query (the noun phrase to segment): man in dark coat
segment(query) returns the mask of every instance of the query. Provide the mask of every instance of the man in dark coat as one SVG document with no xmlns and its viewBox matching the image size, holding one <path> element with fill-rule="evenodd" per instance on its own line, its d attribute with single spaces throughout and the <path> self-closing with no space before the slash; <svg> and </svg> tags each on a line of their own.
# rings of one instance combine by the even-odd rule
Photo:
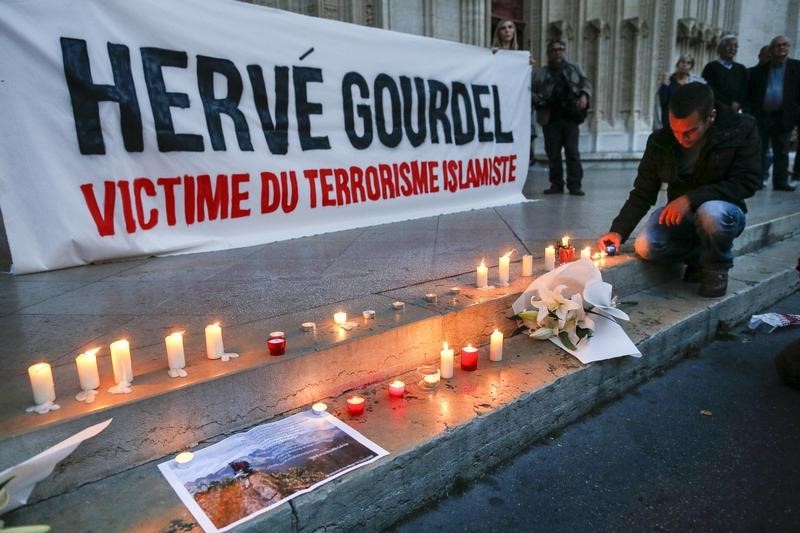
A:
<svg viewBox="0 0 800 533">
<path fill-rule="evenodd" d="M 599 238 L 598 244 L 602 250 L 609 243 L 618 249 L 656 202 L 662 182 L 668 183 L 668 203 L 651 215 L 635 241 L 635 251 L 642 259 L 669 262 L 684 262 L 688 265 L 683 280 L 700 282 L 698 293 L 705 297 L 723 296 L 727 289 L 728 271 L 733 265 L 732 242 L 744 229 L 746 206 L 744 200 L 754 194 L 761 182 L 761 171 L 758 132 L 754 118 L 725 109 L 714 110 L 714 94 L 706 84 L 690 83 L 674 89 L 669 106 L 669 126 L 651 134 L 631 192 L 617 217 L 613 221 L 609 232 Z"/>
<path fill-rule="evenodd" d="M 537 110 L 537 120 L 542 127 L 549 166 L 550 187 L 543 194 L 563 194 L 565 185 L 561 152 L 565 152 L 567 173 L 566 185 L 571 195 L 583 196 L 582 183 L 583 171 L 579 150 L 579 125 L 585 120 L 591 94 L 591 84 L 578 66 L 565 60 L 566 45 L 562 40 L 550 41 L 547 47 L 548 62 L 546 66 L 535 70 L 532 83 L 534 104 Z"/>
<path fill-rule="evenodd" d="M 766 154 L 771 145 L 773 155 L 773 189 L 777 191 L 792 191 L 796 188 L 788 182 L 788 155 L 791 132 L 800 117 L 800 61 L 788 58 L 790 47 L 790 40 L 784 36 L 777 36 L 770 43 L 770 62 L 764 65 L 760 64 L 752 69 L 748 89 L 748 104 L 747 109 L 757 120 L 761 137 L 762 167 L 766 172 Z"/>
<path fill-rule="evenodd" d="M 707 64 L 704 68 L 701 75 L 713 90 L 715 97 L 715 105 L 716 109 L 727 108 L 737 113 L 743 106 L 747 97 L 747 70 L 745 66 L 733 60 L 738 51 L 738 39 L 733 35 L 725 35 L 721 39 L 717 48 L 719 58 Z"/>
</svg>

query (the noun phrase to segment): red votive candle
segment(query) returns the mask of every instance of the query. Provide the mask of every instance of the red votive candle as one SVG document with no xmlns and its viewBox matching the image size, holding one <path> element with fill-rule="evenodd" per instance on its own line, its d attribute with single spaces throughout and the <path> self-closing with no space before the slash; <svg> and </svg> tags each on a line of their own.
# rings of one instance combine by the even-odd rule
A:
<svg viewBox="0 0 800 533">
<path fill-rule="evenodd" d="M 359 416 L 364 414 L 365 402 L 364 398 L 359 396 L 354 396 L 347 399 L 347 407 L 348 413 L 352 416 Z"/>
<path fill-rule="evenodd" d="M 478 349 L 469 345 L 462 348 L 461 353 L 461 369 L 467 371 L 473 371 L 477 369 L 478 365 Z"/>
<path fill-rule="evenodd" d="M 279 356 L 285 354 L 286 340 L 283 338 L 270 338 L 267 343 L 270 355 L 275 356 Z"/>
<path fill-rule="evenodd" d="M 405 389 L 405 383 L 399 380 L 395 380 L 388 385 L 389 395 L 392 397 L 403 397 Z"/>
<path fill-rule="evenodd" d="M 575 248 L 572 246 L 558 246 L 558 260 L 560 264 L 565 264 L 571 262 L 575 260 Z"/>
</svg>

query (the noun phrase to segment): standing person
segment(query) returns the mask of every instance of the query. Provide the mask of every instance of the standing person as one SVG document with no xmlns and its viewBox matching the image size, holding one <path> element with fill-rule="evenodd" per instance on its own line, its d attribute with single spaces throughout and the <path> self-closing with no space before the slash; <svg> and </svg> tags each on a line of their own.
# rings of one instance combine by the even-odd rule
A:
<svg viewBox="0 0 800 533">
<path fill-rule="evenodd" d="M 746 66 L 733 61 L 738 51 L 738 41 L 735 35 L 725 35 L 721 39 L 717 49 L 718 59 L 707 64 L 701 74 L 708 84 L 713 89 L 715 96 L 715 107 L 719 109 L 725 107 L 737 112 L 741 109 L 747 98 L 748 82 Z"/>
<path fill-rule="evenodd" d="M 507 19 L 499 21 L 495 29 L 492 44 L 492 52 L 495 53 L 499 50 L 519 50 L 519 45 L 517 39 L 516 26 L 513 20 Z M 531 112 L 530 153 L 529 164 L 533 165 L 535 161 L 534 141 L 537 136 L 535 110 L 532 105 Z M 529 61 L 531 67 L 535 67 L 535 62 L 531 54 Z"/>
<path fill-rule="evenodd" d="M 567 175 L 566 185 L 571 195 L 583 196 L 582 184 L 583 172 L 578 146 L 579 138 L 579 125 L 585 120 L 591 95 L 591 84 L 578 66 L 565 60 L 566 44 L 560 40 L 554 40 L 547 44 L 548 65 L 535 71 L 533 79 L 533 100 L 537 110 L 539 123 L 542 127 L 545 141 L 545 150 L 548 158 L 550 186 L 543 194 L 563 194 L 565 181 L 564 182 L 561 150 L 565 151 Z"/>
<path fill-rule="evenodd" d="M 705 84 L 691 83 L 676 88 L 669 103 L 669 127 L 650 134 L 632 191 L 608 231 L 598 239 L 598 246 L 604 250 L 607 243 L 619 248 L 656 202 L 662 181 L 668 183 L 667 204 L 654 212 L 648 219 L 635 241 L 635 251 L 642 259 L 667 262 L 686 262 L 685 281 L 700 281 L 698 294 L 705 297 L 718 297 L 726 294 L 729 270 L 733 264 L 732 243 L 745 227 L 746 199 L 752 196 L 758 188 L 761 173 L 758 144 L 758 130 L 753 117 L 726 109 L 715 110 L 713 91 Z"/>
<path fill-rule="evenodd" d="M 762 166 L 763 172 L 761 189 L 769 182 L 769 170 L 772 165 L 773 159 L 772 148 L 767 145 L 762 153 Z M 758 61 L 756 65 L 747 69 L 748 75 L 748 80 L 752 79 L 754 74 L 754 70 L 757 66 L 768 65 L 771 59 L 769 51 L 771 46 L 765 45 L 759 50 Z M 752 109 L 748 100 L 744 109 L 746 113 L 754 114 Z"/>
<path fill-rule="evenodd" d="M 770 43 L 770 63 L 753 67 L 748 93 L 748 108 L 757 119 L 761 136 L 762 176 L 765 171 L 767 150 L 771 145 L 773 157 L 773 191 L 793 191 L 796 187 L 788 182 L 788 153 L 791 133 L 800 118 L 800 61 L 788 58 L 790 47 L 790 40 L 784 36 L 777 36 Z"/>
<path fill-rule="evenodd" d="M 678 59 L 675 65 L 675 71 L 670 75 L 666 73 L 662 83 L 657 92 L 657 100 L 660 112 L 655 118 L 654 131 L 668 125 L 668 104 L 673 90 L 678 86 L 694 82 L 706 83 L 701 76 L 696 75 L 691 72 L 694 67 L 695 63 L 694 57 L 690 54 L 683 54 Z"/>
</svg>

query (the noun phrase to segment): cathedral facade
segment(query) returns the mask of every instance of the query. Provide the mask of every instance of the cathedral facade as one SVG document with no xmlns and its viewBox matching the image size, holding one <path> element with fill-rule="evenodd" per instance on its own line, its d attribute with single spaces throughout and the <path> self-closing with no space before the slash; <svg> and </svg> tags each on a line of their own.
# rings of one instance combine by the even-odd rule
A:
<svg viewBox="0 0 800 533">
<path fill-rule="evenodd" d="M 567 44 L 569 60 L 580 65 L 593 83 L 592 111 L 582 128 L 581 149 L 586 156 L 601 159 L 633 156 L 642 152 L 653 123 L 655 93 L 664 74 L 672 71 L 679 55 L 690 52 L 695 58 L 695 73 L 699 74 L 706 63 L 716 58 L 716 48 L 722 35 L 733 34 L 739 38 L 739 52 L 735 60 L 749 67 L 755 64 L 759 49 L 777 35 L 786 35 L 795 44 L 799 33 L 800 3 L 796 0 L 772 0 L 767 3 L 738 0 L 304 0 L 245 0 L 258 4 L 303 14 L 486 47 L 490 45 L 494 25 L 501 19 L 514 19 L 522 49 L 530 50 L 539 65 L 546 61 L 544 51 L 548 40 L 559 38 Z"/>
</svg>

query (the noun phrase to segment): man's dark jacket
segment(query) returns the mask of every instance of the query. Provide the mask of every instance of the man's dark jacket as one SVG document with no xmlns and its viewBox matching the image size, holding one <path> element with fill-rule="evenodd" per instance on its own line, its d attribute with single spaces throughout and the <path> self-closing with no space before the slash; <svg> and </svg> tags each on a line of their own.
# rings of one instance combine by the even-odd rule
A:
<svg viewBox="0 0 800 533">
<path fill-rule="evenodd" d="M 790 130 L 797 124 L 800 117 L 800 60 L 786 59 L 783 88 L 783 101 L 779 111 L 781 115 L 781 123 L 784 130 Z M 758 65 L 749 69 L 747 112 L 755 116 L 759 122 L 764 122 L 766 115 L 762 108 L 768 81 L 770 62 L 763 65 Z"/>
<path fill-rule="evenodd" d="M 677 158 L 680 147 L 669 127 L 663 128 L 650 135 L 633 189 L 618 216 L 614 219 L 610 231 L 620 234 L 624 242 L 656 201 L 663 181 L 668 184 L 668 202 L 684 194 L 689 197 L 693 212 L 703 203 L 712 200 L 721 200 L 736 204 L 746 213 L 745 199 L 751 197 L 758 189 L 761 183 L 760 141 L 755 120 L 747 115 L 737 114 L 727 110 L 719 110 L 716 121 L 706 133 L 706 141 L 700 152 L 692 175 L 681 179 L 677 172 Z"/>
</svg>

